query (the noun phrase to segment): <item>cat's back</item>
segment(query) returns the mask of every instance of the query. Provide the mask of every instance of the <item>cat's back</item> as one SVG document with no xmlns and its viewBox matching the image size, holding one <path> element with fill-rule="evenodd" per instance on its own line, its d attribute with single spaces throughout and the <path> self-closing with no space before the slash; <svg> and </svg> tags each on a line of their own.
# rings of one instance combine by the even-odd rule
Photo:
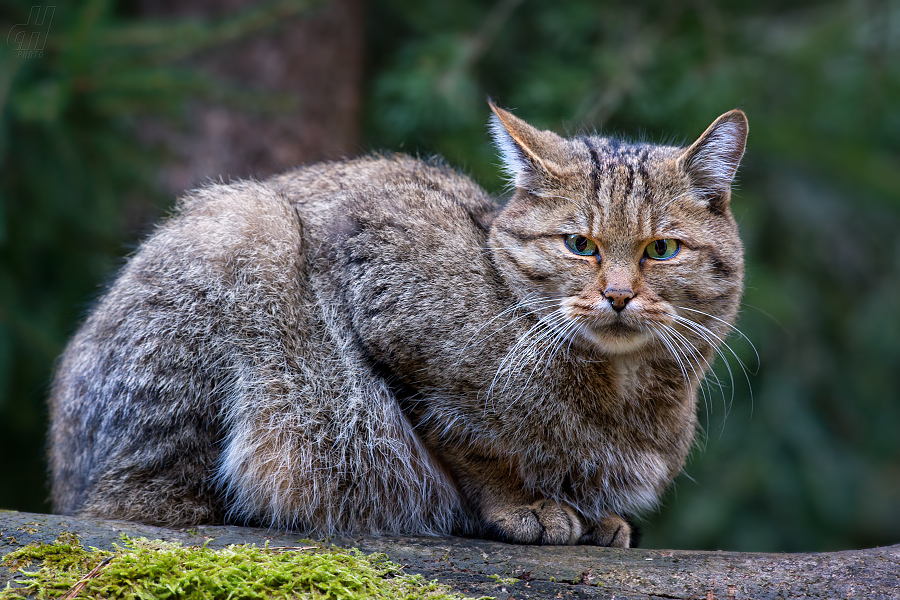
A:
<svg viewBox="0 0 900 600">
<path fill-rule="evenodd" d="M 353 236 L 358 242 L 371 232 L 403 232 L 411 249 L 438 243 L 473 247 L 480 253 L 494 206 L 489 196 L 472 182 L 441 163 L 396 155 L 310 165 L 266 180 L 207 185 L 181 198 L 172 214 L 141 245 L 88 316 L 61 356 L 51 394 L 51 467 L 56 512 L 107 515 L 159 523 L 219 522 L 224 519 L 225 502 L 213 476 L 219 466 L 222 441 L 229 435 L 229 400 L 241 389 L 272 382 L 285 367 L 300 374 L 303 361 L 315 369 L 318 349 L 334 343 L 320 315 L 322 286 L 316 287 L 315 269 L 335 275 L 334 250 Z M 384 260 L 385 268 L 393 270 L 409 251 Z"/>
<path fill-rule="evenodd" d="M 491 197 L 469 178 L 449 166 L 437 157 L 421 159 L 401 154 L 367 156 L 343 161 L 320 163 L 299 168 L 274 177 L 265 183 L 282 195 L 297 209 L 308 237 L 335 238 L 348 232 L 340 230 L 351 221 L 358 222 L 390 216 L 415 219 L 416 215 L 427 216 L 430 225 L 458 227 L 459 219 L 463 215 L 463 226 L 475 226 L 485 231 L 497 207 Z M 414 230 L 416 223 L 412 221 L 406 229 Z"/>
</svg>

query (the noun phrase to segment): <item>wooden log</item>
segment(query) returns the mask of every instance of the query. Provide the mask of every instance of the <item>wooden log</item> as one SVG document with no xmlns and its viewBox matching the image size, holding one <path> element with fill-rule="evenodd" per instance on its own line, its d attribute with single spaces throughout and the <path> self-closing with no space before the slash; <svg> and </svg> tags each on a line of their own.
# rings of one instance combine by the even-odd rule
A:
<svg viewBox="0 0 900 600">
<path fill-rule="evenodd" d="M 642 549 L 613 549 L 579 546 L 573 547 L 525 546 L 462 538 L 408 538 L 368 536 L 328 540 L 339 547 L 355 547 L 366 553 L 381 552 L 404 567 L 404 571 L 440 581 L 469 596 L 491 595 L 499 599 L 554 598 L 586 598 L 628 600 L 690 599 L 703 600 L 817 598 L 825 599 L 852 598 L 867 599 L 900 598 L 900 545 L 878 548 L 826 553 L 778 554 Z M 0 555 L 32 542 L 53 542 L 62 531 L 78 534 L 84 546 L 108 549 L 124 535 L 199 545 L 205 543 L 214 548 L 243 543 L 281 547 L 302 545 L 302 536 L 285 532 L 228 526 L 205 526 L 177 530 L 120 521 L 112 521 L 0 511 Z M 7 581 L 11 575 L 0 567 L 0 581 Z"/>
</svg>

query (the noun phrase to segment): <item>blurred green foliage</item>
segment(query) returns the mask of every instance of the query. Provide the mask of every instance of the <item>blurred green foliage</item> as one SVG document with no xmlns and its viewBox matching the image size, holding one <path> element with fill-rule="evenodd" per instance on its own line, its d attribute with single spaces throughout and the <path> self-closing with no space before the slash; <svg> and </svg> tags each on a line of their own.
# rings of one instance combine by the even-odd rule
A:
<svg viewBox="0 0 900 600">
<path fill-rule="evenodd" d="M 592 130 L 678 143 L 697 137 L 720 112 L 742 105 L 750 119 L 750 141 L 732 203 L 747 247 L 746 295 L 739 325 L 756 349 L 737 335 L 731 338 L 730 372 L 720 359 L 715 370 L 725 389 L 710 385 L 700 412 L 706 431 L 683 475 L 656 514 L 645 515 L 645 546 L 767 551 L 829 550 L 900 542 L 900 326 L 900 109 L 900 4 L 897 0 L 794 2 L 789 7 L 776 0 L 603 3 L 592 0 L 521 0 L 432 2 L 385 0 L 369 4 L 365 135 L 369 148 L 442 154 L 495 192 L 503 188 L 486 130 L 486 94 L 534 124 L 564 133 Z M 41 447 L 45 425 L 43 404 L 53 360 L 100 283 L 112 275 L 125 240 L 133 241 L 128 212 L 135 195 L 152 196 L 152 177 L 162 155 L 137 143 L 132 122 L 144 114 L 174 114 L 198 93 L 219 93 L 201 73 L 177 70 L 167 32 L 186 45 L 217 42 L 195 24 L 148 25 L 112 18 L 101 2 L 58 8 L 59 38 L 43 60 L 19 61 L 4 55 L 0 70 L 0 486 L 0 506 L 45 511 Z M 13 21 L 30 7 L 21 1 Z"/>
<path fill-rule="evenodd" d="M 114 274 L 128 243 L 133 245 L 150 217 L 170 202 L 157 190 L 157 170 L 166 156 L 163 149 L 142 143 L 138 127 L 154 125 L 152 119 L 184 119 L 189 100 L 203 99 L 266 110 L 279 106 L 280 98 L 266 98 L 215 81 L 203 71 L 185 65 L 182 60 L 204 49 L 241 38 L 306 9 L 313 2 L 277 1 L 214 22 L 185 19 L 170 23 L 131 20 L 109 0 L 94 0 L 56 5 L 41 58 L 19 57 L 16 48 L 13 25 L 28 23 L 32 1 L 18 0 L 0 5 L 0 30 L 11 33 L 0 54 L 0 458 L 0 506 L 49 511 L 43 450 L 46 426 L 45 400 L 49 387 L 53 363 L 101 286 Z"/>
</svg>

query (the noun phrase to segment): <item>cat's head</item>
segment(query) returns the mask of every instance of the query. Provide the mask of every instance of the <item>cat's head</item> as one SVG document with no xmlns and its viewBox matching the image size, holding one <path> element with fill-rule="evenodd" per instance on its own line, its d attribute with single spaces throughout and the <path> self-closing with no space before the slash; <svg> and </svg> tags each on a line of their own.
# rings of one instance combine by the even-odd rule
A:
<svg viewBox="0 0 900 600">
<path fill-rule="evenodd" d="M 549 131 L 541 131 L 494 104 L 491 125 L 514 195 L 492 224 L 490 242 L 496 265 L 516 294 L 523 309 L 543 318 L 564 340 L 612 354 L 638 351 L 651 342 L 677 344 L 676 331 L 693 326 L 678 323 L 688 318 L 715 333 L 734 318 L 742 290 L 743 262 L 742 247 L 730 208 L 730 187 L 745 147 L 748 125 L 744 113 L 737 109 L 722 115 L 688 148 L 628 143 L 612 138 L 587 136 L 565 139 Z"/>
</svg>

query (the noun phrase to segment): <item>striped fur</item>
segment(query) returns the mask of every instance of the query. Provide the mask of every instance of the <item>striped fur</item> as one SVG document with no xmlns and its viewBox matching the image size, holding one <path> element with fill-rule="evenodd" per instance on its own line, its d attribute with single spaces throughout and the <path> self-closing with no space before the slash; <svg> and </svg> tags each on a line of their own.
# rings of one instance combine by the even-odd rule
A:
<svg viewBox="0 0 900 600">
<path fill-rule="evenodd" d="M 567 140 L 541 130 L 492 105 L 494 135 L 516 193 L 503 209 L 470 180 L 440 163 L 396 155 L 306 166 L 264 182 L 212 185 L 192 192 L 139 248 L 72 340 L 61 358 L 52 390 L 50 452 L 54 507 L 57 512 L 168 524 L 251 523 L 295 529 L 311 536 L 344 533 L 441 534 L 453 532 L 523 543 L 630 545 L 631 531 L 624 517 L 650 508 L 682 467 L 694 437 L 697 390 L 736 314 L 742 287 L 742 249 L 729 207 L 729 187 L 744 147 L 747 121 L 739 110 L 725 114 L 690 149 L 634 144 L 591 135 Z M 667 262 L 648 259 L 643 249 L 661 237 L 681 240 L 679 253 Z M 599 255 L 579 256 L 565 246 L 565 235 L 581 235 L 597 244 Z"/>
</svg>

